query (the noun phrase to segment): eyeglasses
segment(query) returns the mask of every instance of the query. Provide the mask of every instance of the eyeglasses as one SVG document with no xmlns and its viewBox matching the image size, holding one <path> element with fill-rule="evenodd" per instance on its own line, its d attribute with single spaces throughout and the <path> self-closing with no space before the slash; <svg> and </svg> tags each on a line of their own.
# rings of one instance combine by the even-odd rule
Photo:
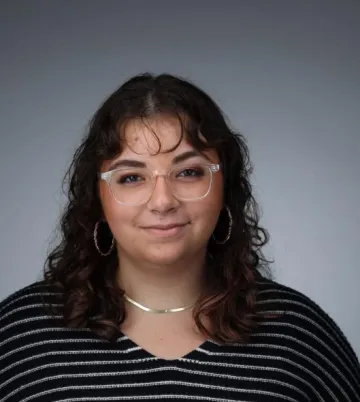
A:
<svg viewBox="0 0 360 402">
<path fill-rule="evenodd" d="M 99 175 L 101 179 L 106 181 L 112 194 L 116 201 L 120 204 L 131 206 L 140 205 L 148 202 L 152 195 L 156 184 L 156 179 L 161 176 L 165 178 L 173 194 L 178 200 L 187 201 L 192 201 L 201 199 L 205 197 L 209 194 L 213 180 L 213 175 L 220 170 L 220 164 L 187 163 L 174 167 L 165 174 L 160 174 L 153 172 L 147 168 L 130 167 L 116 169 L 101 173 Z"/>
</svg>

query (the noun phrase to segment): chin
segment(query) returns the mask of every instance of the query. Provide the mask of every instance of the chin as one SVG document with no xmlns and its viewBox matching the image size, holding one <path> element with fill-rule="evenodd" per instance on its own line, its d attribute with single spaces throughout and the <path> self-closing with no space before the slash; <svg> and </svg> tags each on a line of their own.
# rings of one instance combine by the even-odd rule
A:
<svg viewBox="0 0 360 402">
<path fill-rule="evenodd" d="M 190 252 L 183 247 L 173 247 L 169 248 L 159 246 L 161 247 L 148 247 L 146 250 L 146 254 L 144 255 L 144 259 L 154 264 L 161 265 L 166 265 L 166 266 L 175 264 L 186 257 Z"/>
</svg>

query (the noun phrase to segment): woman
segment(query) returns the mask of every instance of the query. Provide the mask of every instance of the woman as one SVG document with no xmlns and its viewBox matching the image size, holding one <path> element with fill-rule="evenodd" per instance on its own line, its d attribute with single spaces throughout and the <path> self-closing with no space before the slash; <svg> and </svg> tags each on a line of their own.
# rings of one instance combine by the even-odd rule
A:
<svg viewBox="0 0 360 402">
<path fill-rule="evenodd" d="M 268 241 L 267 232 L 258 225 L 257 205 L 252 195 L 249 177 L 251 171 L 247 148 L 242 137 L 231 130 L 214 101 L 195 85 L 173 76 L 145 74 L 131 78 L 109 97 L 95 114 L 86 137 L 76 152 L 69 173 L 69 202 L 61 221 L 62 241 L 48 257 L 43 281 L 30 285 L 7 298 L 0 306 L 0 399 L 5 402 L 24 401 L 198 400 L 213 401 L 360 401 L 360 368 L 356 355 L 337 325 L 313 301 L 296 291 L 268 279 L 267 262 L 261 255 L 261 247 Z"/>
</svg>

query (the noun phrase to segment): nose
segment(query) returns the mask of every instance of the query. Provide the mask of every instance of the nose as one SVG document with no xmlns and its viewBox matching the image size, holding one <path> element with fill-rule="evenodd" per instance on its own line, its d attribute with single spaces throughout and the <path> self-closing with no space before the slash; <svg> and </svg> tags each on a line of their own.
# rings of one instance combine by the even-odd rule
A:
<svg viewBox="0 0 360 402">
<path fill-rule="evenodd" d="M 157 176 L 155 182 L 154 189 L 150 198 L 147 205 L 149 209 L 155 212 L 159 212 L 163 213 L 171 210 L 175 208 L 179 205 L 179 202 L 173 194 L 171 187 L 167 181 L 165 176 Z"/>
</svg>

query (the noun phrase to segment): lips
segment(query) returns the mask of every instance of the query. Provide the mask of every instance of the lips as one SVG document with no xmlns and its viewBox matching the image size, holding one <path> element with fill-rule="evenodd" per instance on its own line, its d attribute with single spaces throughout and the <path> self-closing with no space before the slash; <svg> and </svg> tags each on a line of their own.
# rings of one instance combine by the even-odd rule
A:
<svg viewBox="0 0 360 402">
<path fill-rule="evenodd" d="M 143 227 L 146 229 L 149 229 L 164 230 L 164 231 L 172 229 L 177 227 L 181 227 L 186 225 L 188 223 L 172 223 L 168 224 L 160 224 Z"/>
<path fill-rule="evenodd" d="M 184 232 L 185 234 L 184 229 L 187 225 L 187 223 L 171 223 L 167 224 L 159 224 L 143 227 L 143 228 L 151 237 L 156 238 L 162 239 L 169 238 L 177 238 L 183 234 Z"/>
</svg>

